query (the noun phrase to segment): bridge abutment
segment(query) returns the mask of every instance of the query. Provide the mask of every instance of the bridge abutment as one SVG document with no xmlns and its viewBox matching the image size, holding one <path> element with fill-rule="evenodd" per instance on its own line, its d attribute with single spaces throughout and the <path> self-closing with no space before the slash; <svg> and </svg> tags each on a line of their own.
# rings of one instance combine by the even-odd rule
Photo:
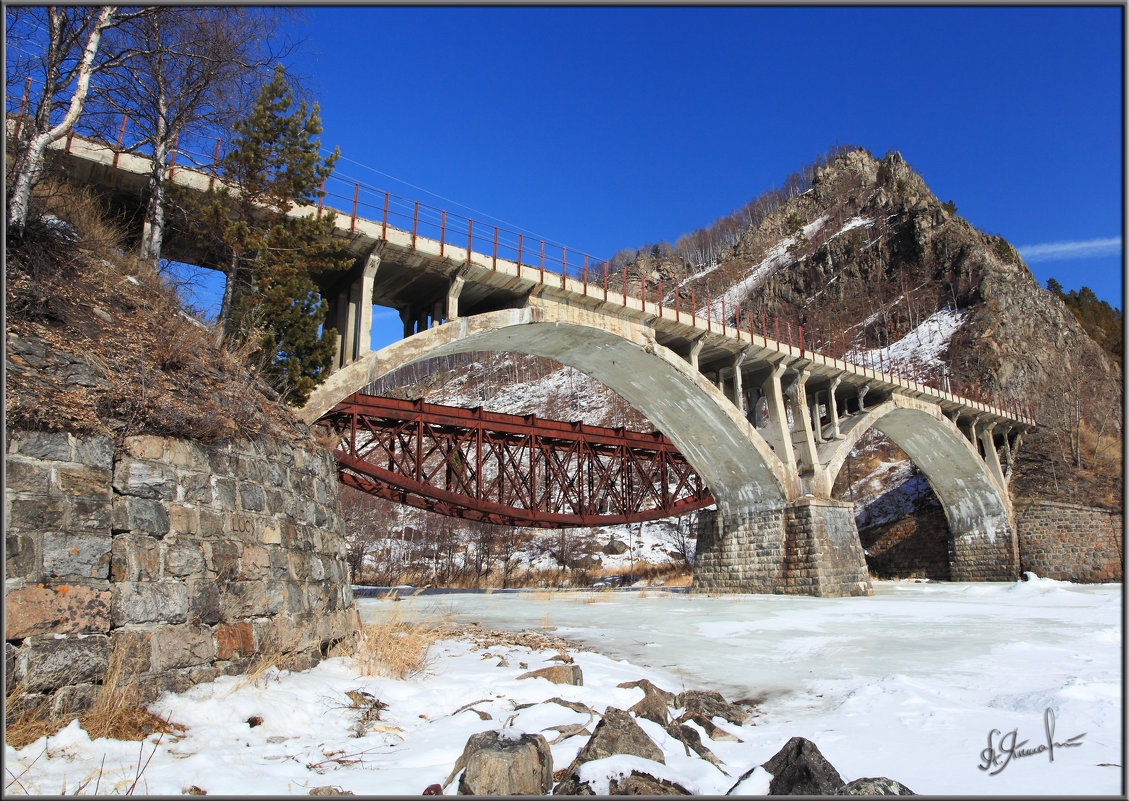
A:
<svg viewBox="0 0 1129 801">
<path fill-rule="evenodd" d="M 872 591 L 863 553 L 854 520 L 854 504 L 839 501 L 806 497 L 789 504 L 774 505 L 736 514 L 723 515 L 715 511 L 699 512 L 697 548 L 692 587 L 692 592 L 801 594 L 828 597 L 871 595 Z"/>
</svg>

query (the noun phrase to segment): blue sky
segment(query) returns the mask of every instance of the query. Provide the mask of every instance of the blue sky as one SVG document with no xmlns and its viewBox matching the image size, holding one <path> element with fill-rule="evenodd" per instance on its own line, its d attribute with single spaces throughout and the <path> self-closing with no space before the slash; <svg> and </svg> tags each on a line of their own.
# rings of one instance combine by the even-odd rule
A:
<svg viewBox="0 0 1129 801">
<path fill-rule="evenodd" d="M 306 39 L 302 54 L 290 60 L 321 105 L 325 145 L 341 147 L 344 169 L 374 186 L 479 218 L 488 215 L 597 257 L 686 233 L 735 209 L 837 142 L 863 145 L 877 156 L 898 149 L 941 200 L 954 200 L 960 213 L 981 230 L 1002 235 L 1021 250 L 1041 285 L 1052 275 L 1068 289 L 1087 285 L 1113 305 L 1122 307 L 1123 60 L 1121 7 L 1057 8 L 804 8 L 746 7 L 686 8 L 451 8 L 322 7 L 302 9 L 295 31 Z"/>
</svg>

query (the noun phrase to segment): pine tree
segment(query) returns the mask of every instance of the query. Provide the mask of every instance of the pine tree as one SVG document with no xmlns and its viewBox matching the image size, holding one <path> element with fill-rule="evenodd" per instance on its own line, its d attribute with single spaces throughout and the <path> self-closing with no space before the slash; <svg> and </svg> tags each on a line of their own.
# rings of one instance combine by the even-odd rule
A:
<svg viewBox="0 0 1129 801">
<path fill-rule="evenodd" d="M 314 280 L 321 273 L 345 268 L 349 264 L 333 241 L 334 215 L 287 216 L 294 207 L 315 205 L 321 183 L 331 173 L 339 153 L 323 159 L 319 156 L 321 125 L 317 104 L 308 110 L 304 101 L 294 108 L 294 97 L 280 68 L 245 118 L 235 124 L 235 140 L 219 166 L 223 183 L 196 200 L 185 194 L 182 199 L 189 208 L 189 229 L 202 245 L 212 266 L 226 274 L 225 290 L 216 326 L 215 342 L 218 347 L 231 338 L 255 338 L 266 378 L 296 406 L 305 402 L 311 389 L 325 379 L 335 350 L 335 331 L 323 325 L 328 306 L 318 295 Z"/>
</svg>

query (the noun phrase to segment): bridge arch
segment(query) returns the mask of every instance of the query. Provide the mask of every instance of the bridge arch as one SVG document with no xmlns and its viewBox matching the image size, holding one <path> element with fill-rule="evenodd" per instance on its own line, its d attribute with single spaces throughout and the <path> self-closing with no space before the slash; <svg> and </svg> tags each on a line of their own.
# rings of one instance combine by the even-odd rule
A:
<svg viewBox="0 0 1129 801">
<path fill-rule="evenodd" d="M 459 318 L 426 330 L 374 352 L 336 372 L 312 393 L 300 416 L 309 424 L 354 392 L 403 365 L 437 356 L 476 351 L 511 351 L 546 357 L 577 369 L 605 384 L 651 420 L 675 445 L 711 489 L 721 514 L 784 504 L 798 493 L 798 486 L 772 448 L 719 389 L 673 351 L 657 343 L 644 323 L 554 303 L 550 306 L 533 305 Z"/>
<path fill-rule="evenodd" d="M 1017 570 L 1012 507 L 1006 487 L 1001 487 L 976 448 L 936 404 L 923 403 L 905 395 L 895 394 L 891 398 L 840 426 L 841 439 L 826 443 L 821 454 L 822 488 L 828 496 L 849 453 L 868 430 L 877 429 L 903 450 L 925 475 L 944 510 L 950 533 L 949 553 L 953 579 L 1013 579 Z"/>
</svg>

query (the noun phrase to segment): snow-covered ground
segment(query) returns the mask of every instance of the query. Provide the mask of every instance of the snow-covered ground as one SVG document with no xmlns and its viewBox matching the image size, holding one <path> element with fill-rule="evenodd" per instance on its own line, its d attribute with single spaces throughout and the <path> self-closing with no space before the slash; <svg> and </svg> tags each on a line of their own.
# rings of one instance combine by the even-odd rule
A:
<svg viewBox="0 0 1129 801">
<path fill-rule="evenodd" d="M 874 597 L 833 599 L 754 595 L 715 598 L 648 592 L 420 596 L 394 604 L 398 611 L 473 621 L 498 629 L 547 628 L 586 647 L 571 654 L 584 673 L 583 687 L 516 678 L 526 670 L 554 664 L 555 651 L 504 645 L 477 650 L 464 640 L 440 642 L 428 673 L 411 681 L 361 677 L 344 658 L 333 658 L 306 672 L 271 674 L 256 684 L 230 676 L 158 700 L 152 709 L 188 727 L 183 736 L 138 744 L 90 739 L 75 725 L 17 751 L 5 746 L 5 792 L 70 793 L 90 778 L 83 792 L 124 792 L 145 765 L 135 793 L 177 794 L 194 785 L 212 794 L 301 794 L 327 784 L 360 794 L 418 795 L 430 784 L 444 782 L 471 733 L 505 727 L 556 737 L 558 727 L 591 720 L 548 699 L 578 700 L 601 712 L 608 704 L 627 709 L 643 692 L 615 685 L 644 677 L 674 692 L 687 688 L 718 689 L 731 699 L 758 699 L 760 713 L 744 726 L 723 725 L 743 742 L 705 741 L 721 761 L 720 768 L 686 755 L 681 745 L 648 721 L 639 722 L 664 752 L 666 768 L 653 763 L 653 774 L 672 777 L 701 794 L 723 794 L 745 770 L 768 759 L 793 735 L 812 739 L 845 779 L 886 775 L 922 794 L 1019 795 L 1119 794 L 1122 786 L 1122 609 L 1120 585 L 1080 585 L 1036 579 L 1017 583 L 938 583 L 876 582 Z M 377 722 L 358 732 L 358 713 L 345 693 L 366 691 L 388 705 Z M 1010 759 L 1000 750 L 1013 741 L 1033 750 L 1046 742 L 1047 709 L 1054 710 L 1053 742 L 1079 744 Z M 564 767 L 588 738 L 576 735 L 552 745 L 554 768 Z M 394 602 L 365 599 L 358 603 L 367 620 L 382 615 Z M 980 769 L 994 748 L 998 763 Z"/>
</svg>

